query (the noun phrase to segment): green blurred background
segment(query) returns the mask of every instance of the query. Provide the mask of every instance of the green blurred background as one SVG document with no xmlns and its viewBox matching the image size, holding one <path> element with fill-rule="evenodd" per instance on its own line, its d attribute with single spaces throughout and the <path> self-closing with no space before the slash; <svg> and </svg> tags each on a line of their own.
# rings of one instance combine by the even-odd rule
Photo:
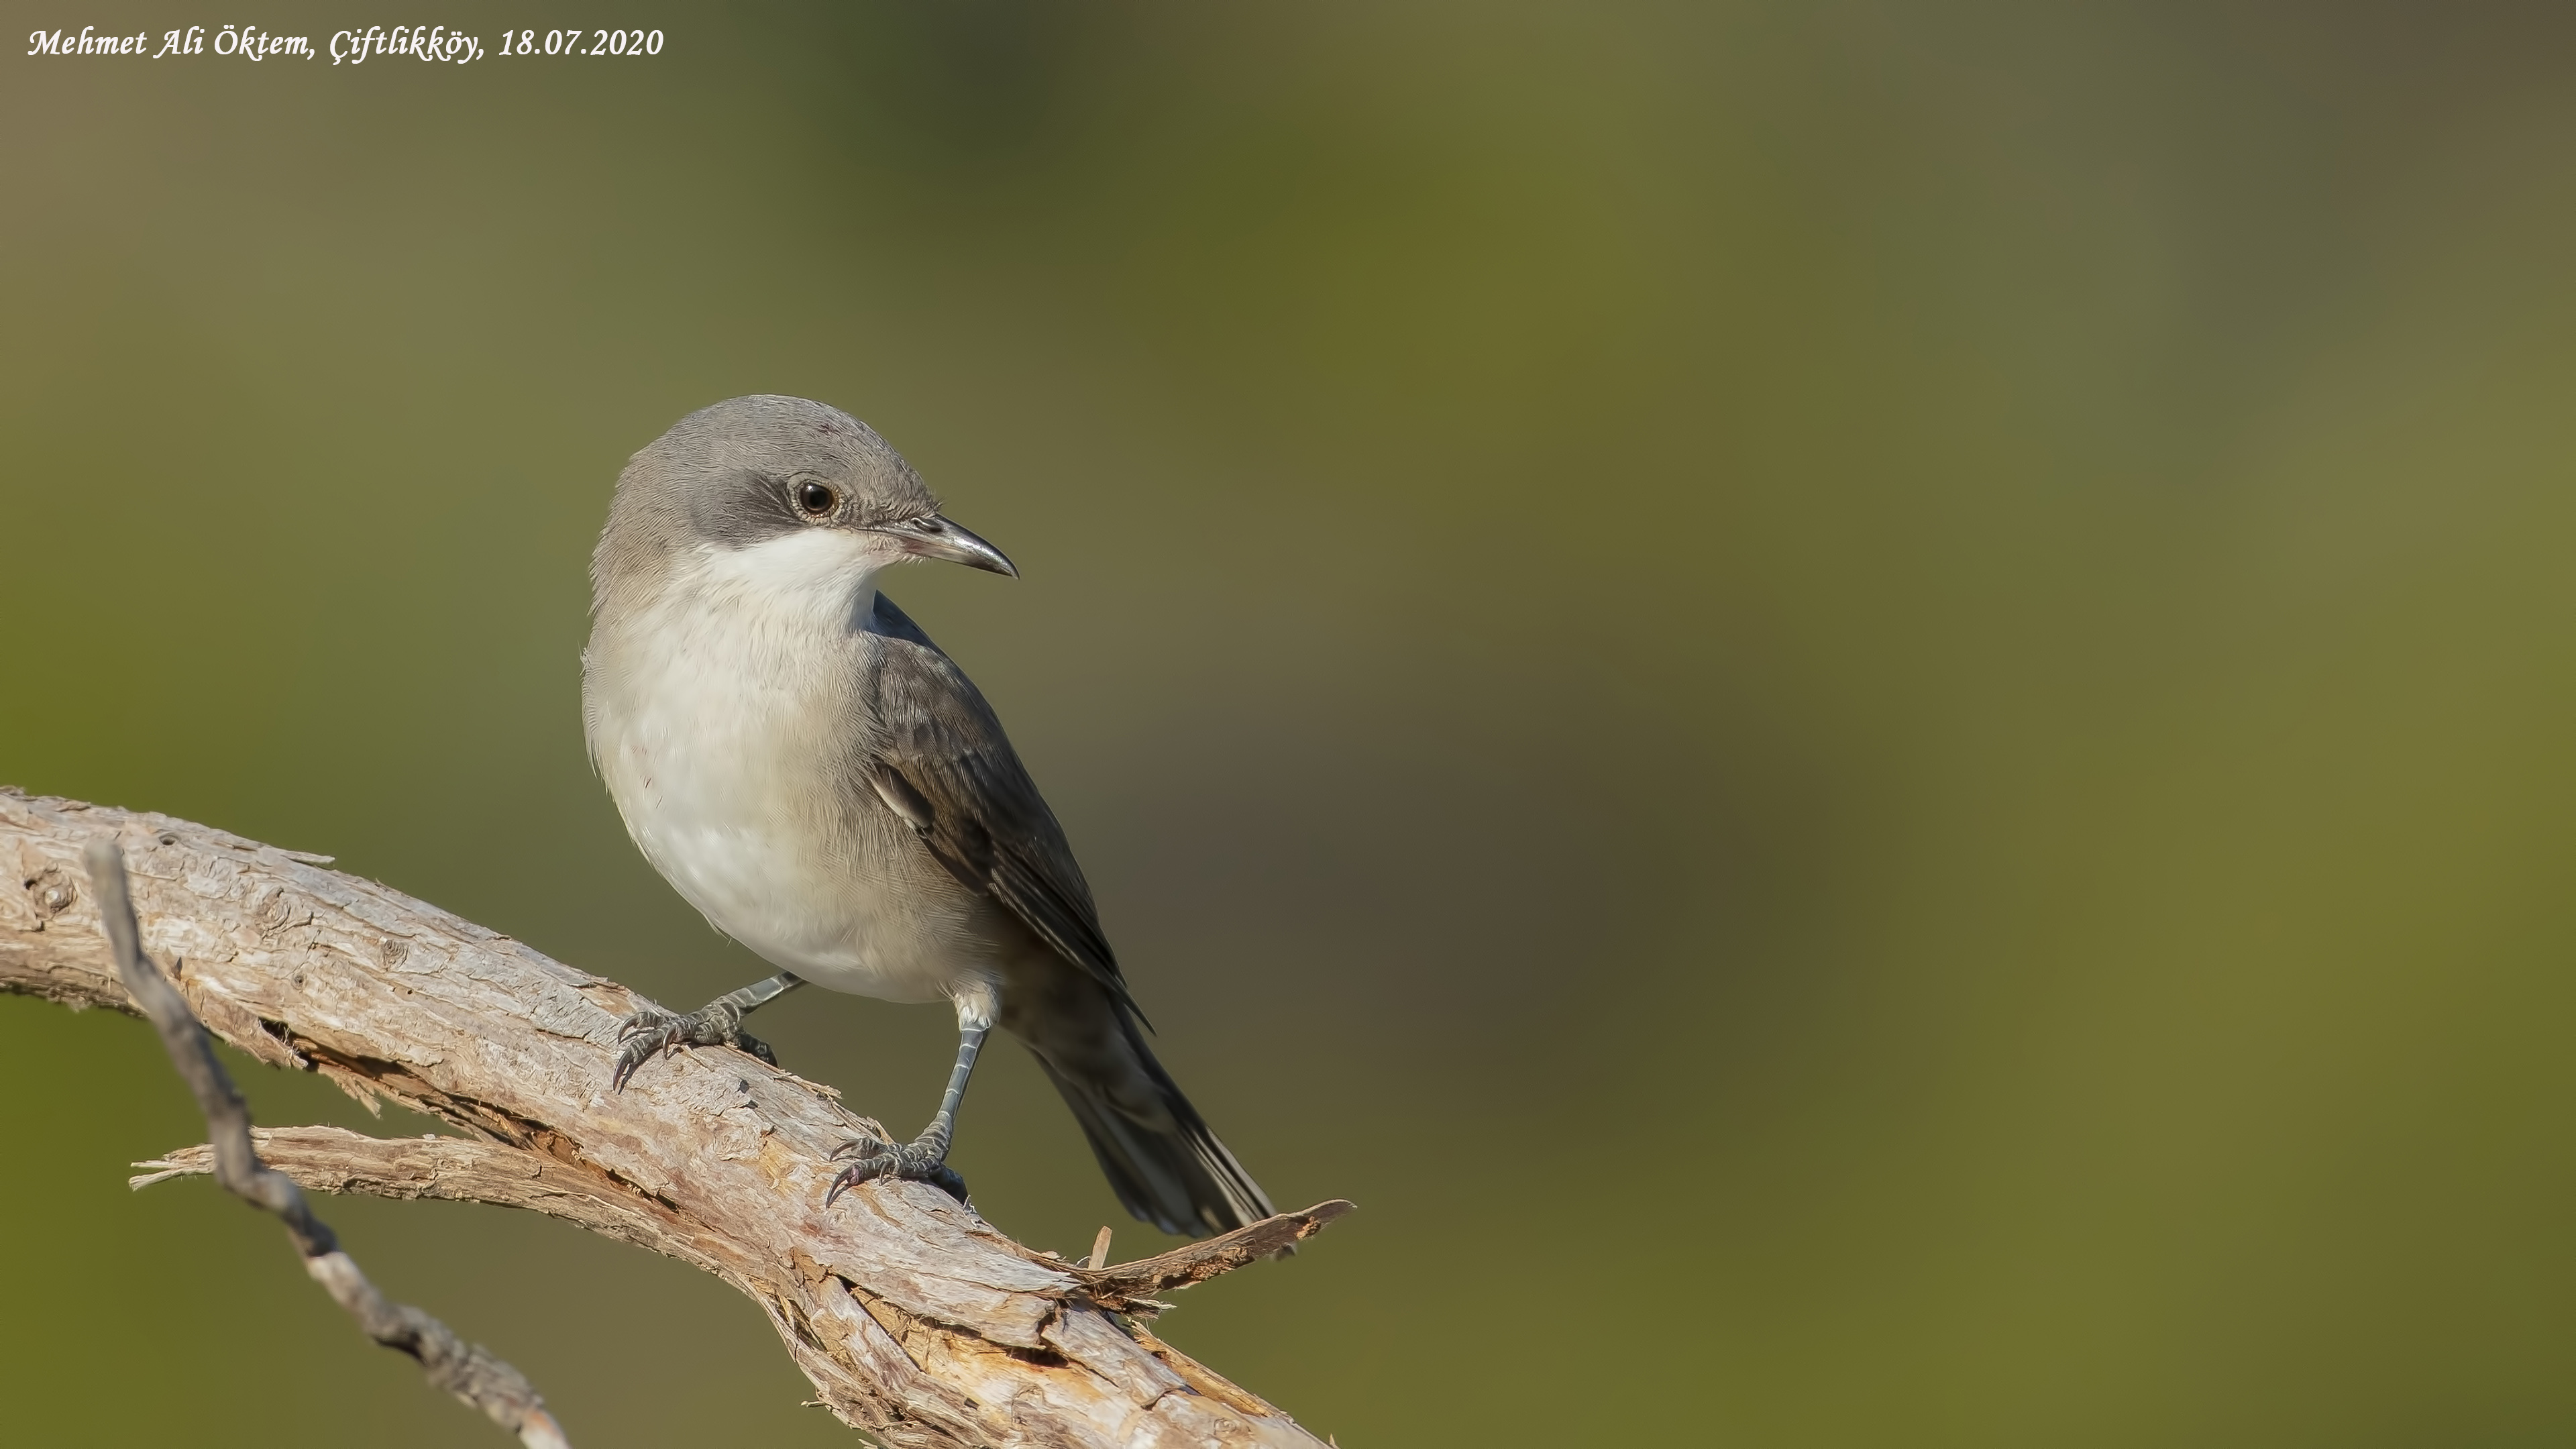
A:
<svg viewBox="0 0 2576 1449">
<path fill-rule="evenodd" d="M 873 422 L 1026 577 L 919 570 L 892 590 L 982 682 L 1068 825 L 1174 1070 L 1281 1203 L 1362 1203 L 1308 1253 L 1186 1294 L 1169 1335 L 1346 1445 L 1685 1442 L 1754 1446 L 2525 1446 L 2576 1439 L 2576 1054 L 2576 569 L 2576 11 L 2529 3 L 1061 4 L 910 2 L 365 16 L 385 24 L 661 26 L 659 58 L 427 64 L 11 59 L 0 97 L 1 781 L 189 817 L 313 851 L 683 1006 L 758 974 L 641 864 L 583 759 L 576 710 L 587 554 L 620 462 L 688 409 L 753 390 L 824 398 Z M 128 1194 L 123 1166 L 200 1134 L 140 1024 L 0 998 L 0 1437 L 14 1443 L 490 1445 L 498 1436 L 340 1321 L 272 1226 L 198 1182 Z M 842 1444 L 750 1304 L 684 1267 L 505 1211 L 333 1200 L 326 1211 L 377 1278 L 528 1369 L 583 1445 Z M 957 1159 L 991 1219 L 1036 1247 L 1146 1249 L 1025 1056 L 1002 1050 L 975 1087 Z M 901 1128 L 927 1114 L 951 1046 L 946 1012 L 805 994 L 761 1022 L 787 1062 Z M 368 1122 L 319 1081 L 247 1069 L 262 1120 Z M 9 4 L 12 24 L 159 30 L 246 17 Z M 321 41 L 359 15 L 280 3 L 252 20 Z"/>
</svg>

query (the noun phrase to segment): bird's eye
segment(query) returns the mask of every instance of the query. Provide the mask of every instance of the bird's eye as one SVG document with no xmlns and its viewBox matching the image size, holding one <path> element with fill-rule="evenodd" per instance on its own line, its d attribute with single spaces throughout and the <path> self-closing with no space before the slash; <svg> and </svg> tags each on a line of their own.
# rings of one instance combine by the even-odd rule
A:
<svg viewBox="0 0 2576 1449">
<path fill-rule="evenodd" d="M 819 482 L 807 481 L 793 486 L 792 493 L 795 504 L 807 516 L 820 517 L 829 513 L 838 502 L 835 490 Z"/>
</svg>

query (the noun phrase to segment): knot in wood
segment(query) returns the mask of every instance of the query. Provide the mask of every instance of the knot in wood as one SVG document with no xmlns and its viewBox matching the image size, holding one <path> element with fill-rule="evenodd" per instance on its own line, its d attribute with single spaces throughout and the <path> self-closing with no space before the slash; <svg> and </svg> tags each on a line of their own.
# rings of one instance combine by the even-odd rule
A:
<svg viewBox="0 0 2576 1449">
<path fill-rule="evenodd" d="M 388 969 L 398 969 L 408 957 L 409 949 L 407 941 L 394 937 L 384 937 L 378 942 L 378 954 L 381 964 Z"/>
<path fill-rule="evenodd" d="M 69 874 L 60 867 L 50 865 L 23 881 L 40 925 L 61 914 L 69 908 L 77 898 L 77 888 Z"/>
<path fill-rule="evenodd" d="M 249 904 L 248 911 L 253 924 L 262 931 L 274 931 L 286 925 L 292 912 L 282 887 L 271 885 L 257 894 Z"/>
</svg>

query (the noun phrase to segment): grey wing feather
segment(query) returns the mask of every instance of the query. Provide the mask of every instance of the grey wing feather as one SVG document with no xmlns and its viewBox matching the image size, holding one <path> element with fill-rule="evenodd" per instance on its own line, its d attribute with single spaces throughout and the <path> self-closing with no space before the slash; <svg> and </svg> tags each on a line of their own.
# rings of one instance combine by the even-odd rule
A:
<svg viewBox="0 0 2576 1449">
<path fill-rule="evenodd" d="M 889 732 L 871 784 L 951 873 L 968 888 L 1000 900 L 1056 953 L 1106 988 L 1119 1005 L 1141 1019 L 1098 922 L 1087 883 L 1057 822 L 978 689 L 906 614 L 880 592 L 875 607 L 876 631 L 887 641 L 877 683 L 879 716 Z"/>
</svg>

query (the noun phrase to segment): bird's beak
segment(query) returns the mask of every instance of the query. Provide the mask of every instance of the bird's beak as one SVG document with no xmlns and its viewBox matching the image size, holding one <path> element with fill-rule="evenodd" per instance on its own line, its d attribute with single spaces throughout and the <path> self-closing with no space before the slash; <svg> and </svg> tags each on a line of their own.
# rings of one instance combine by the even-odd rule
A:
<svg viewBox="0 0 2576 1449">
<path fill-rule="evenodd" d="M 906 551 L 914 557 L 950 561 L 1016 578 L 1016 568 L 1002 552 L 975 534 L 935 513 L 903 526 L 885 530 L 901 541 Z"/>
</svg>

